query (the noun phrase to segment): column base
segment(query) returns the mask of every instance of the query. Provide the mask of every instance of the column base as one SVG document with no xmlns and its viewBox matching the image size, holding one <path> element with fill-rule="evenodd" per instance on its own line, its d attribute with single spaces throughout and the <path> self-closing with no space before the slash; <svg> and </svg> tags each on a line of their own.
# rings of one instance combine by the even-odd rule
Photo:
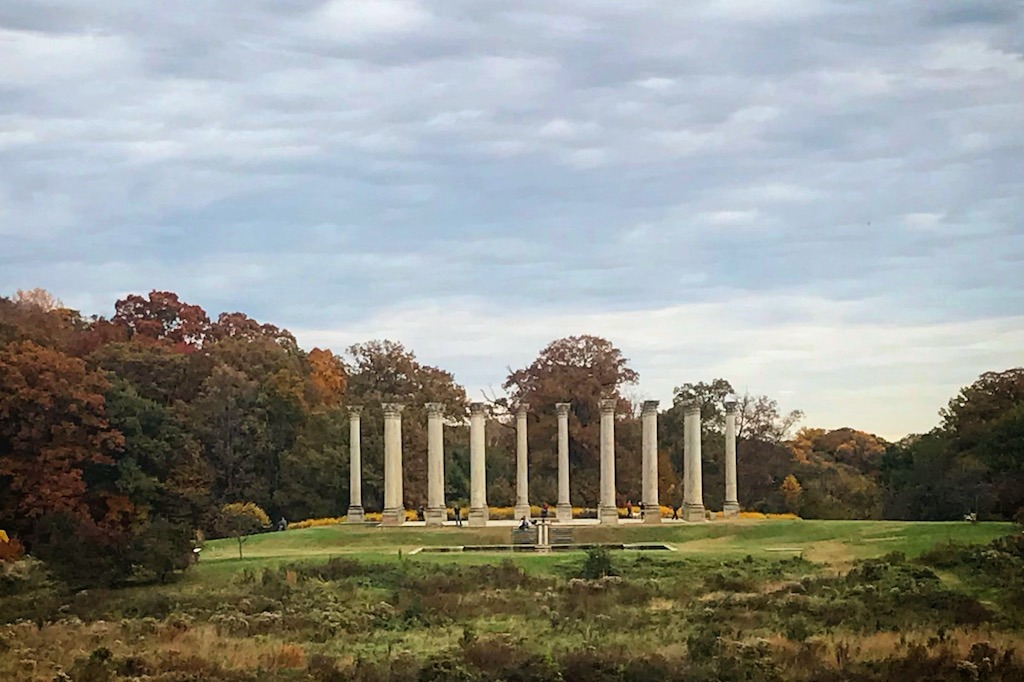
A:
<svg viewBox="0 0 1024 682">
<path fill-rule="evenodd" d="M 386 526 L 399 526 L 405 524 L 405 511 L 403 507 L 396 508 L 384 509 L 381 516 L 381 525 Z"/>
<path fill-rule="evenodd" d="M 701 504 L 685 504 L 682 510 L 682 520 L 689 522 L 702 522 L 706 521 L 706 515 L 704 506 Z"/>
<path fill-rule="evenodd" d="M 524 517 L 528 520 L 531 518 L 531 511 L 529 505 L 516 505 L 514 511 L 514 517 L 517 522 Z"/>
<path fill-rule="evenodd" d="M 441 526 L 447 519 L 447 509 L 443 507 L 428 507 L 425 512 L 424 517 L 426 527 L 427 526 Z"/>
<path fill-rule="evenodd" d="M 560 522 L 568 522 L 572 521 L 572 506 L 568 503 L 561 503 L 556 506 L 555 518 Z"/>
<path fill-rule="evenodd" d="M 725 502 L 723 509 L 723 514 L 725 518 L 733 518 L 738 517 L 740 511 L 740 507 L 738 502 Z"/>
<path fill-rule="evenodd" d="M 598 519 L 601 524 L 609 524 L 614 525 L 619 523 L 619 518 L 618 509 L 614 506 L 601 505 L 598 509 Z"/>
<path fill-rule="evenodd" d="M 364 514 L 364 509 L 360 506 L 350 506 L 348 509 L 346 523 L 359 524 L 363 523 L 365 519 Z"/>
<path fill-rule="evenodd" d="M 661 512 L 661 508 L 659 504 L 650 505 L 645 503 L 644 515 L 643 520 L 644 524 L 660 524 L 662 521 Z"/>
<path fill-rule="evenodd" d="M 489 510 L 486 506 L 481 508 L 470 508 L 468 516 L 468 525 L 472 527 L 479 527 L 486 526 L 489 519 Z"/>
</svg>

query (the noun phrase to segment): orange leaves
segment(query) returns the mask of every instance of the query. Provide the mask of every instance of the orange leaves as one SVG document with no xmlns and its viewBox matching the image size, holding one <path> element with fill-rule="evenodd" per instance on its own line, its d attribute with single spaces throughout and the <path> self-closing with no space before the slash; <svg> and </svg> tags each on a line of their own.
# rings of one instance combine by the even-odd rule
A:
<svg viewBox="0 0 1024 682">
<path fill-rule="evenodd" d="M 342 362 L 329 350 L 314 348 L 308 353 L 308 360 L 310 368 L 310 383 L 313 389 L 315 402 L 326 405 L 331 405 L 339 403 L 344 395 L 347 384 L 347 377 Z"/>
<path fill-rule="evenodd" d="M 109 384 L 101 373 L 88 370 L 83 361 L 55 350 L 44 348 L 31 342 L 13 343 L 0 350 L 0 444 L 0 476 L 6 479 L 5 484 L 18 493 L 16 512 L 25 518 L 36 518 L 52 511 L 84 512 L 83 496 L 85 492 L 83 470 L 87 465 L 109 463 L 111 453 L 124 444 L 121 434 L 109 428 L 104 412 L 104 392 Z"/>
</svg>

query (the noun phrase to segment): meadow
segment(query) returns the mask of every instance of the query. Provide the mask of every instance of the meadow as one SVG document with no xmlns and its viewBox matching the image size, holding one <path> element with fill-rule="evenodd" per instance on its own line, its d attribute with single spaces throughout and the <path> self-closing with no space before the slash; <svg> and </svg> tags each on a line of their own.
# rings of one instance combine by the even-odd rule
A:
<svg viewBox="0 0 1024 682">
<path fill-rule="evenodd" d="M 509 527 L 445 529 L 323 526 L 252 536 L 244 543 L 242 560 L 234 539 L 206 542 L 199 563 L 170 584 L 66 594 L 40 576 L 23 575 L 21 588 L 0 600 L 0 679 L 91 682 L 121 680 L 613 680 L 747 680 L 1024 679 L 1024 664 L 1013 651 L 1024 645 L 1024 542 L 1013 524 L 779 520 L 739 520 L 695 525 L 576 527 L 576 543 L 666 543 L 675 551 L 569 551 L 545 555 L 513 553 L 414 553 L 419 547 L 508 543 Z"/>
</svg>

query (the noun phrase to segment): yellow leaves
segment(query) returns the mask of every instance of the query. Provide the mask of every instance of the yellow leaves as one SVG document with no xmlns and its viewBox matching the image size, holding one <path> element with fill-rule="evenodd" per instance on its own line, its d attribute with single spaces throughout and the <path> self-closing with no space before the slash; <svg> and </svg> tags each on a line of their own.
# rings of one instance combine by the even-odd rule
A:
<svg viewBox="0 0 1024 682">
<path fill-rule="evenodd" d="M 265 527 L 270 525 L 270 519 L 264 510 L 254 503 L 250 502 L 244 503 L 232 503 L 224 505 L 221 510 L 222 517 L 227 517 L 243 518 L 248 517 L 253 519 L 261 525 Z"/>
<path fill-rule="evenodd" d="M 310 382 L 314 391 L 316 401 L 322 404 L 336 404 L 340 402 L 345 392 L 347 380 L 342 363 L 331 351 L 314 348 L 309 352 L 308 357 L 310 368 Z"/>
<path fill-rule="evenodd" d="M 779 490 L 785 495 L 797 495 L 803 491 L 802 487 L 797 478 L 793 474 L 789 474 L 785 478 L 780 486 Z"/>
<path fill-rule="evenodd" d="M 788 510 L 792 513 L 796 513 L 798 508 L 803 489 L 797 478 L 793 474 L 789 474 L 783 481 L 779 489 L 783 496 Z"/>
<path fill-rule="evenodd" d="M 5 531 L 4 530 L 0 530 L 0 542 L 7 543 L 9 542 L 9 537 Z"/>
</svg>

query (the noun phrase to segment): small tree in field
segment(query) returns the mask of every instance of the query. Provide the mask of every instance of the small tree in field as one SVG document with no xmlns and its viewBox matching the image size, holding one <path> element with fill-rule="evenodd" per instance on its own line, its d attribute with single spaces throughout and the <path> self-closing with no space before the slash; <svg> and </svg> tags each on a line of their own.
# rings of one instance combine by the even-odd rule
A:
<svg viewBox="0 0 1024 682">
<path fill-rule="evenodd" d="M 797 478 L 793 475 L 789 474 L 784 479 L 779 489 L 783 496 L 787 510 L 788 511 L 795 514 L 799 511 L 803 489 Z"/>
<path fill-rule="evenodd" d="M 224 534 L 236 538 L 238 543 L 239 559 L 243 558 L 242 547 L 248 536 L 270 525 L 269 517 L 259 506 L 250 502 L 245 503 L 232 503 L 223 506 L 220 513 L 219 524 Z"/>
</svg>

